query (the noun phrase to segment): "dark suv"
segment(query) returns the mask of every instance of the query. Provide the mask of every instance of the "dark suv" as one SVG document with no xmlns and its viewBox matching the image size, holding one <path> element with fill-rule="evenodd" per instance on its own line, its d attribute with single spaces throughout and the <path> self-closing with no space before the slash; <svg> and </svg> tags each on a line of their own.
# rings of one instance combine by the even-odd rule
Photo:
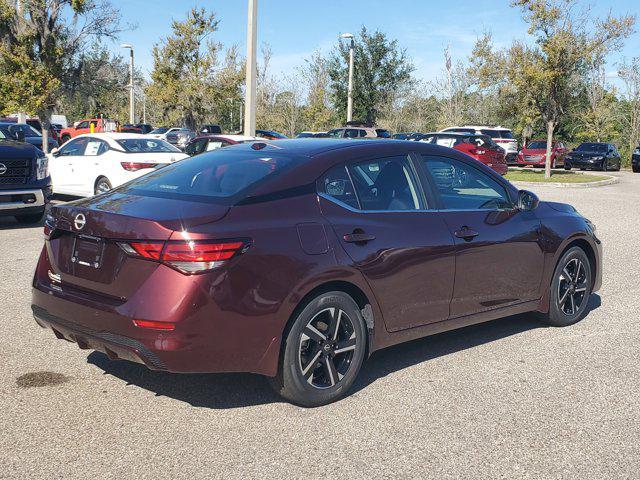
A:
<svg viewBox="0 0 640 480">
<path fill-rule="evenodd" d="M 51 179 L 49 174 L 48 159 L 42 151 L 30 143 L 18 142 L 8 138 L 0 129 L 0 216 L 14 216 L 19 222 L 32 223 L 39 222 L 43 217 L 47 203 L 51 194 Z"/>
<path fill-rule="evenodd" d="M 632 169 L 634 173 L 639 173 L 640 171 L 640 143 L 634 150 L 632 154 Z"/>
</svg>

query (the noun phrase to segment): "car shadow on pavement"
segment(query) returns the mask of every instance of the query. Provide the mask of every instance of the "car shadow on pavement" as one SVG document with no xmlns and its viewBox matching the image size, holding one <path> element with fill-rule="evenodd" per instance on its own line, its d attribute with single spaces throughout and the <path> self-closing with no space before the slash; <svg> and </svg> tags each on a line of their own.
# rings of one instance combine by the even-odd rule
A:
<svg viewBox="0 0 640 480">
<path fill-rule="evenodd" d="M 270 389 L 266 377 L 252 374 L 179 374 L 151 371 L 142 365 L 125 361 L 110 361 L 106 355 L 99 352 L 92 352 L 87 358 L 88 362 L 103 370 L 104 374 L 116 377 L 131 385 L 153 392 L 158 396 L 165 396 L 188 403 L 193 406 L 216 409 L 227 409 L 280 402 L 284 401 Z M 350 393 L 358 392 L 377 380 L 395 372 L 429 360 L 498 340 L 538 328 L 547 328 L 532 313 L 526 313 L 467 327 L 408 342 L 376 352 L 372 356 L 364 365 Z M 600 307 L 601 303 L 600 295 L 590 296 L 587 313 Z"/>
<path fill-rule="evenodd" d="M 23 223 L 19 222 L 12 217 L 8 216 L 9 217 L 0 217 L 0 230 L 16 230 L 34 228 L 42 228 L 44 224 L 44 217 L 40 222 L 34 223 Z"/>
</svg>

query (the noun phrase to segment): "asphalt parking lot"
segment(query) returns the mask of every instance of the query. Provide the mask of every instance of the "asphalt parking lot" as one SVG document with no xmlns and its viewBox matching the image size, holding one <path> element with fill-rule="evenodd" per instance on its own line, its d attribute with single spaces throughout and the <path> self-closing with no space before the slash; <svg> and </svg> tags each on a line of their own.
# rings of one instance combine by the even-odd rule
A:
<svg viewBox="0 0 640 480">
<path fill-rule="evenodd" d="M 375 354 L 365 366 L 351 396 L 337 403 L 316 409 L 302 409 L 283 402 L 272 393 L 263 377 L 248 375 L 175 375 L 151 372 L 136 364 L 109 362 L 104 355 L 78 349 L 76 345 L 56 340 L 51 332 L 37 327 L 30 313 L 30 280 L 42 243 L 41 227 L 21 228 L 10 219 L 0 219 L 0 326 L 0 478 L 314 478 L 318 477 L 361 478 L 381 477 L 462 478 L 638 478 L 640 467 L 640 259 L 637 253 L 640 236 L 640 176 L 622 171 L 619 184 L 585 189 L 540 187 L 535 189 L 542 199 L 569 202 L 597 225 L 597 234 L 604 241 L 605 270 L 602 291 L 591 299 L 590 314 L 579 324 L 563 329 L 545 328 L 530 315 L 517 316 L 401 345 Z"/>
</svg>

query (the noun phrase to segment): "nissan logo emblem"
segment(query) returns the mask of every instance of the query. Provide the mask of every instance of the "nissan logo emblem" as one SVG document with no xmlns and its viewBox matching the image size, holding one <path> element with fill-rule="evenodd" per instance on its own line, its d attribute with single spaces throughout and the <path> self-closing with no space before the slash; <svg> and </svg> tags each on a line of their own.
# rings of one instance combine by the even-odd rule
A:
<svg viewBox="0 0 640 480">
<path fill-rule="evenodd" d="M 4 175 L 7 171 L 8 169 L 5 164 L 0 163 L 0 175 Z"/>
<path fill-rule="evenodd" d="M 86 219 L 84 215 L 85 214 L 80 213 L 75 216 L 74 223 L 74 225 L 77 230 L 81 230 L 85 225 L 86 223 Z"/>
</svg>

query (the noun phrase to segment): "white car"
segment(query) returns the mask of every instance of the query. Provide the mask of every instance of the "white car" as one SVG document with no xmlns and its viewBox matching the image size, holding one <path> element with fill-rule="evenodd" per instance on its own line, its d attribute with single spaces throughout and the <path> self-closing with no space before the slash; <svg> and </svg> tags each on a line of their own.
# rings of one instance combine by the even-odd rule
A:
<svg viewBox="0 0 640 480">
<path fill-rule="evenodd" d="M 446 132 L 469 133 L 487 135 L 493 139 L 500 147 L 504 149 L 507 163 L 515 163 L 517 159 L 518 149 L 517 141 L 514 137 L 510 129 L 499 126 L 486 126 L 468 125 L 466 126 L 445 128 L 439 132 Z"/>
<path fill-rule="evenodd" d="M 95 133 L 76 136 L 58 149 L 54 149 L 48 156 L 53 189 L 53 193 L 86 197 L 105 192 L 122 184 L 153 171 L 158 168 L 187 157 L 188 156 L 167 142 L 147 135 L 124 133 Z"/>
<path fill-rule="evenodd" d="M 158 139 L 167 140 L 167 134 L 175 132 L 181 130 L 181 128 L 177 127 L 160 127 L 155 129 L 148 133 L 148 135 Z"/>
</svg>

